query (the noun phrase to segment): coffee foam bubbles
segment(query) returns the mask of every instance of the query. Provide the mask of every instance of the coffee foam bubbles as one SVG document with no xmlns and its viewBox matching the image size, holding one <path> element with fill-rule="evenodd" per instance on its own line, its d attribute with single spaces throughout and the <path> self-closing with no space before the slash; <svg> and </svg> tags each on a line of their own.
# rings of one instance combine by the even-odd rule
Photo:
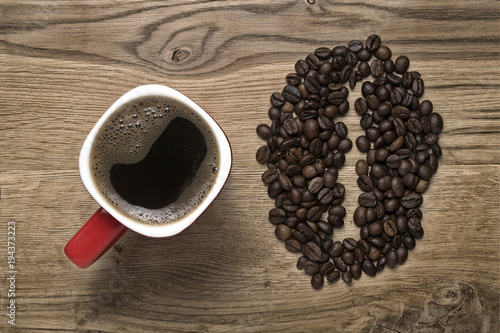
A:
<svg viewBox="0 0 500 333">
<path fill-rule="evenodd" d="M 121 212 L 143 223 L 172 223 L 186 216 L 202 202 L 211 190 L 216 179 L 219 167 L 219 155 L 215 138 L 211 130 L 204 120 L 188 108 L 171 102 L 162 97 L 146 97 L 134 100 L 117 110 L 103 125 L 95 138 L 92 148 L 90 162 L 97 187 L 107 200 Z M 134 164 L 143 159 L 168 125 L 175 117 L 181 117 L 189 120 L 199 128 L 204 136 L 207 148 L 207 153 L 195 176 L 175 202 L 165 207 L 158 209 L 148 209 L 143 207 L 132 205 L 118 195 L 111 184 L 110 177 L 110 171 L 112 166 L 117 163 Z"/>
</svg>

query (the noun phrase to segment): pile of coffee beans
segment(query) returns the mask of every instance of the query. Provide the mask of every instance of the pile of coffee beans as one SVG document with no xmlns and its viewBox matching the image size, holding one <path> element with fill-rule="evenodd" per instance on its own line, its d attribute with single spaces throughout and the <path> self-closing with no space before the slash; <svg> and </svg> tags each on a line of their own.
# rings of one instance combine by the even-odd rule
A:
<svg viewBox="0 0 500 333">
<path fill-rule="evenodd" d="M 342 279 L 347 284 L 363 275 L 374 276 L 386 266 L 391 268 L 404 263 L 417 240 L 423 237 L 421 204 L 431 178 L 438 168 L 438 160 L 442 153 L 439 143 L 439 135 L 443 127 L 443 118 L 433 110 L 433 104 L 428 100 L 420 100 L 424 93 L 424 82 L 418 71 L 410 71 L 410 59 L 404 55 L 392 60 L 392 52 L 377 35 L 370 35 L 365 43 L 355 39 L 346 46 L 321 47 L 295 63 L 295 72 L 286 75 L 287 84 L 282 91 L 271 94 L 268 115 L 272 124 L 259 124 L 256 134 L 267 143 L 257 150 L 256 160 L 268 167 L 262 175 L 262 181 L 266 184 L 269 197 L 275 200 L 275 207 L 269 211 L 269 220 L 275 227 L 275 237 L 284 242 L 286 249 L 301 254 L 296 267 L 310 275 L 312 288 L 322 288 L 325 279 L 332 282 Z M 349 87 L 353 90 L 361 80 L 361 96 L 354 103 L 354 109 L 360 117 L 360 126 L 366 131 L 354 141 L 357 147 L 367 157 L 355 164 L 358 185 L 361 190 L 353 217 L 354 224 L 360 228 L 360 240 L 352 238 L 333 241 L 334 229 L 343 227 L 347 209 L 343 206 L 345 187 L 337 181 L 339 171 L 345 163 L 345 154 L 351 150 L 353 143 L 348 137 L 348 127 L 336 118 L 346 115 L 349 108 Z"/>
</svg>

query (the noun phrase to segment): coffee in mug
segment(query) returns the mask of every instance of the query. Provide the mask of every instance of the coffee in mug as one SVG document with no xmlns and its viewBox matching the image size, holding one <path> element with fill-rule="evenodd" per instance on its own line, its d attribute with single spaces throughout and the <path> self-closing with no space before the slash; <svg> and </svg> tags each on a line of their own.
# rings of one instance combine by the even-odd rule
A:
<svg viewBox="0 0 500 333">
<path fill-rule="evenodd" d="M 203 119 L 185 107 L 160 96 L 147 96 L 130 101 L 114 113 L 102 127 L 95 138 L 90 161 L 95 183 L 105 198 L 121 212 L 143 223 L 172 223 L 188 214 L 204 200 L 207 192 L 211 190 L 217 177 L 219 160 L 218 148 L 212 131 Z"/>
</svg>

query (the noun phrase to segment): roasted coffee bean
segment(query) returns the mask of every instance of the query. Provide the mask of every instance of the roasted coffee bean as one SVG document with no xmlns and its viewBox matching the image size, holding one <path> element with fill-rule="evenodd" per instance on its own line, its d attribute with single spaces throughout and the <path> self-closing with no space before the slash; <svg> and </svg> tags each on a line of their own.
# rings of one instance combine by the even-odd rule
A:
<svg viewBox="0 0 500 333">
<path fill-rule="evenodd" d="M 349 266 L 353 264 L 355 260 L 355 256 L 353 251 L 344 251 L 341 256 L 341 258 L 344 262 L 345 264 Z"/>
<path fill-rule="evenodd" d="M 342 272 L 341 275 L 343 281 L 348 284 L 352 282 L 352 277 L 350 272 L 346 270 L 347 271 Z"/>
<path fill-rule="evenodd" d="M 278 224 L 275 229 L 275 235 L 277 239 L 284 241 L 291 237 L 292 233 L 292 232 L 291 228 L 284 224 Z"/>
<path fill-rule="evenodd" d="M 402 118 L 408 118 L 410 115 L 410 110 L 406 107 L 399 105 L 394 107 L 393 106 L 391 113 L 393 117 Z"/>
<path fill-rule="evenodd" d="M 380 47 L 381 43 L 381 38 L 377 35 L 373 34 L 368 37 L 365 44 L 366 44 L 366 49 L 371 52 L 373 53 L 374 52 Z"/>
<path fill-rule="evenodd" d="M 358 201 L 359 204 L 364 207 L 375 207 L 377 202 L 377 199 L 374 193 L 372 192 L 365 192 L 367 193 L 363 193 L 359 196 Z M 407 199 L 410 200 L 411 198 Z"/>
<path fill-rule="evenodd" d="M 344 238 L 343 244 L 344 248 L 349 251 L 353 251 L 357 246 L 357 241 L 353 238 L 346 238 L 345 240 Z"/>
<path fill-rule="evenodd" d="M 415 238 L 411 235 L 405 235 L 402 240 L 402 244 L 409 250 L 415 249 L 414 248 L 416 244 Z"/>
<path fill-rule="evenodd" d="M 278 108 L 283 106 L 285 102 L 283 95 L 277 92 L 276 92 L 271 95 L 270 101 L 272 105 Z"/>
<path fill-rule="evenodd" d="M 322 253 L 321 249 L 318 244 L 317 244 L 313 242 L 308 242 L 304 245 L 303 249 L 305 257 L 306 256 L 310 259 L 315 261 L 319 261 L 321 259 Z"/>
<path fill-rule="evenodd" d="M 421 79 L 423 78 L 418 78 L 414 80 L 412 84 L 412 88 L 413 94 L 417 97 L 419 97 L 423 95 L 424 91 L 424 81 Z"/>
<path fill-rule="evenodd" d="M 266 124 L 262 124 L 258 125 L 256 130 L 258 135 L 261 139 L 266 140 L 273 135 L 273 133 L 270 127 Z"/>
<path fill-rule="evenodd" d="M 327 275 L 327 278 L 328 282 L 335 282 L 339 280 L 340 278 L 340 272 L 337 270 L 334 271 Z"/>
<path fill-rule="evenodd" d="M 330 248 L 329 247 L 328 254 L 333 258 L 338 257 L 343 253 L 344 249 L 344 247 L 341 242 L 337 241 L 335 241 Z"/>
<path fill-rule="evenodd" d="M 334 264 L 330 261 L 325 261 L 320 267 L 320 271 L 319 271 L 322 275 L 327 276 L 335 270 L 335 268 Z"/>
<path fill-rule="evenodd" d="M 366 258 L 361 264 L 361 269 L 362 267 L 363 272 L 369 276 L 373 276 L 372 277 L 376 275 L 377 270 L 371 259 Z"/>
<path fill-rule="evenodd" d="M 324 179 L 321 177 L 316 177 L 312 179 L 311 179 L 308 185 L 308 189 L 310 193 L 316 194 L 320 192 L 324 185 Z"/>
<path fill-rule="evenodd" d="M 358 178 L 357 182 L 358 186 L 361 190 L 365 192 L 369 192 L 373 189 L 374 185 L 374 184 L 371 178 L 366 175 L 362 175 Z"/>
<path fill-rule="evenodd" d="M 310 208 L 307 214 L 307 218 L 308 220 L 313 222 L 318 221 L 321 217 L 323 213 L 323 212 L 319 206 L 312 206 L 314 207 Z"/>
<path fill-rule="evenodd" d="M 324 205 L 328 205 L 333 199 L 334 198 L 332 190 L 329 188 L 324 188 L 320 190 L 318 194 L 318 202 Z"/>
<path fill-rule="evenodd" d="M 302 252 L 302 244 L 297 240 L 293 238 L 290 238 L 285 241 L 285 246 L 288 251 L 296 253 L 297 252 Z"/>
<path fill-rule="evenodd" d="M 292 136 L 296 135 L 299 131 L 299 126 L 295 120 L 291 118 L 287 118 L 283 123 L 283 128 L 286 132 L 288 135 Z"/>
<path fill-rule="evenodd" d="M 340 257 L 334 257 L 333 260 L 334 264 L 338 271 L 343 272 L 345 272 L 347 270 L 347 266 L 344 262 Z"/>
<path fill-rule="evenodd" d="M 301 94 L 297 87 L 292 85 L 289 85 L 285 86 L 281 94 L 285 100 L 286 101 L 291 103 L 294 104 L 298 103 L 301 99 Z"/>
<path fill-rule="evenodd" d="M 284 210 L 280 208 L 274 208 L 269 211 L 269 220 L 271 223 L 276 225 L 284 222 L 286 217 L 286 214 Z"/>
<path fill-rule="evenodd" d="M 313 260 L 306 260 L 304 264 L 304 270 L 307 274 L 311 275 L 315 274 L 319 272 L 320 266 L 318 262 Z"/>
<path fill-rule="evenodd" d="M 367 137 L 363 135 L 360 135 L 356 140 L 356 145 L 358 149 L 362 152 L 366 152 L 371 148 L 371 144 Z"/>
<path fill-rule="evenodd" d="M 301 76 L 296 73 L 290 73 L 286 76 L 286 80 L 288 84 L 294 86 L 298 86 L 301 82 Z"/>
<path fill-rule="evenodd" d="M 268 194 L 270 198 L 275 199 L 276 199 L 277 196 L 283 192 L 283 190 L 277 180 L 276 180 L 268 185 Z"/>
<path fill-rule="evenodd" d="M 348 43 L 348 47 L 349 51 L 357 53 L 363 49 L 363 44 L 361 41 L 357 40 L 353 40 Z"/>
<path fill-rule="evenodd" d="M 368 174 L 369 166 L 366 160 L 358 160 L 356 163 L 355 167 L 355 171 L 358 176 L 365 175 L 367 175 Z"/>
<path fill-rule="evenodd" d="M 375 77 L 381 77 L 384 73 L 384 63 L 382 60 L 376 59 L 372 61 L 370 65 L 370 73 Z"/>
<path fill-rule="evenodd" d="M 311 279 L 311 284 L 314 289 L 319 289 L 323 287 L 324 283 L 324 278 L 322 274 L 321 273 L 317 273 L 313 275 Z"/>
<path fill-rule="evenodd" d="M 348 81 L 351 74 L 353 70 L 353 66 L 349 64 L 345 64 L 347 65 L 343 66 L 339 74 L 340 80 L 340 81 L 345 83 L 346 82 Z"/>
<path fill-rule="evenodd" d="M 326 47 L 319 47 L 314 51 L 314 55 L 318 58 L 322 60 L 326 60 L 331 57 L 331 49 L 330 49 Z"/>
<path fill-rule="evenodd" d="M 297 266 L 297 269 L 301 270 L 305 267 L 305 263 L 310 259 L 306 258 L 308 257 L 302 256 L 297 260 L 296 268 Z"/>
<path fill-rule="evenodd" d="M 278 175 L 278 170 L 274 167 L 268 169 L 262 174 L 261 178 L 262 180 L 265 184 L 269 184 L 276 180 Z"/>
<path fill-rule="evenodd" d="M 317 221 L 317 225 L 319 229 L 320 230 L 324 232 L 328 235 L 331 235 L 333 232 L 333 226 L 328 222 L 322 220 L 318 220 L 320 221 Z"/>
<path fill-rule="evenodd" d="M 397 264 L 401 265 L 402 264 L 405 262 L 408 256 L 408 251 L 406 247 L 402 246 L 401 246 L 397 249 L 396 250 L 397 260 Z"/>
<path fill-rule="evenodd" d="M 286 85 L 281 93 L 273 93 L 268 114 L 272 122 L 271 126 L 264 124 L 257 126 L 257 135 L 268 144 L 259 148 L 255 159 L 268 166 L 261 180 L 268 185 L 268 195 L 275 200 L 275 209 L 270 215 L 270 222 L 276 224 L 275 233 L 277 239 L 284 241 L 289 251 L 306 253 L 297 264 L 298 268 L 308 267 L 307 272 L 312 275 L 311 285 L 321 288 L 318 275 L 334 282 L 341 277 L 348 283 L 360 277 L 362 270 L 371 277 L 386 266 L 392 267 L 405 261 L 416 240 L 423 237 L 420 206 L 431 179 L 438 167 L 438 158 L 443 155 L 439 142 L 439 135 L 443 128 L 442 116 L 434 112 L 432 102 L 419 99 L 424 93 L 424 82 L 419 72 L 409 70 L 409 57 L 399 56 L 393 62 L 391 49 L 381 43 L 380 36 L 372 35 L 367 39 L 365 49 L 361 41 L 353 40 L 347 46 L 337 46 L 332 49 L 321 47 L 295 63 L 296 73 L 289 73 L 286 78 Z M 344 243 L 332 241 L 333 228 L 343 226 L 346 213 L 342 204 L 345 197 L 345 187 L 337 182 L 338 170 L 345 164 L 347 152 L 351 150 L 353 142 L 348 138 L 347 126 L 334 118 L 346 114 L 349 107 L 347 81 L 352 90 L 358 81 L 371 75 L 375 76 L 373 80 L 362 82 L 361 97 L 354 102 L 364 134 L 356 138 L 356 145 L 361 152 L 366 153 L 366 159 L 357 161 L 355 169 L 358 179 L 358 185 L 364 192 L 358 198 L 358 205 L 353 216 L 354 223 L 360 228 L 360 241 L 344 239 Z M 322 220 L 323 213 L 328 213 L 327 221 Z M 333 264 L 328 257 L 335 258 Z"/>
<path fill-rule="evenodd" d="M 422 204 L 423 200 L 422 195 L 414 192 L 405 195 L 400 199 L 401 203 L 402 206 L 407 209 L 419 207 Z"/>
<path fill-rule="evenodd" d="M 395 62 L 395 66 L 394 70 L 399 74 L 404 74 L 402 73 L 406 72 L 409 67 L 410 62 L 408 57 L 403 55 L 396 58 Z"/>
<path fill-rule="evenodd" d="M 266 145 L 267 146 L 261 146 L 258 150 L 256 154 L 256 159 L 259 163 L 264 164 L 268 162 L 271 154 L 271 152 L 270 148 Z"/>
<path fill-rule="evenodd" d="M 390 237 L 392 237 L 396 235 L 397 233 L 397 229 L 396 222 L 393 220 L 385 220 L 383 226 L 384 232 Z"/>
<path fill-rule="evenodd" d="M 299 75 L 303 76 L 309 71 L 309 67 L 305 60 L 298 60 L 295 65 L 295 70 Z"/>
<path fill-rule="evenodd" d="M 435 112 L 432 112 L 429 117 L 430 129 L 432 133 L 437 135 L 438 134 L 442 131 L 443 127 L 443 120 L 440 114 Z"/>
<path fill-rule="evenodd" d="M 278 177 L 278 180 L 282 189 L 283 189 L 286 191 L 290 191 L 293 185 L 292 184 L 290 180 L 286 174 L 282 173 L 280 173 Z"/>
</svg>

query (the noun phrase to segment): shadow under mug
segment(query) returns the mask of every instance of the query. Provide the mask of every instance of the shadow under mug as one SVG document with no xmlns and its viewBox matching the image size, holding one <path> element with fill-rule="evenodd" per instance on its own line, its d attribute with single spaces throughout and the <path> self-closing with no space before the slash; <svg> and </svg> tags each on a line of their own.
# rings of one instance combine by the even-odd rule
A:
<svg viewBox="0 0 500 333">
<path fill-rule="evenodd" d="M 133 89 L 122 96 L 106 111 L 93 128 L 86 139 L 81 150 L 79 158 L 79 170 L 82 181 L 88 191 L 101 207 L 97 211 L 71 239 L 66 245 L 64 250 L 67 257 L 76 265 L 81 268 L 87 268 L 111 248 L 123 235 L 129 229 L 149 237 L 167 237 L 176 235 L 188 227 L 201 215 L 217 196 L 222 189 L 228 178 L 232 164 L 232 157 L 230 143 L 224 132 L 211 116 L 193 101 L 181 93 L 171 88 L 161 85 L 144 85 Z M 204 200 L 188 214 L 172 223 L 156 224 L 151 224 L 140 222 L 120 211 L 101 193 L 94 179 L 90 161 L 92 148 L 97 135 L 105 123 L 122 107 L 133 100 L 147 97 L 158 97 L 176 104 L 194 113 L 204 121 L 212 132 L 218 149 L 219 159 L 218 172 L 210 190 L 206 194 Z"/>
</svg>

